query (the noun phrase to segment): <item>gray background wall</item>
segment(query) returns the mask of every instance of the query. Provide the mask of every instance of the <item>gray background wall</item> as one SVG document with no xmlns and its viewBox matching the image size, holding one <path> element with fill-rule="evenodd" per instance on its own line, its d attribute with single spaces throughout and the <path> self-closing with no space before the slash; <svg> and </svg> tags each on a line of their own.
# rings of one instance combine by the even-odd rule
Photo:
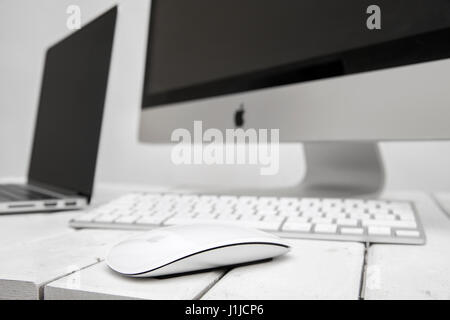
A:
<svg viewBox="0 0 450 320">
<path fill-rule="evenodd" d="M 170 162 L 170 147 L 140 144 L 137 139 L 141 89 L 143 74 L 145 47 L 150 0 L 0 0 L 0 177 L 24 176 L 27 170 L 37 106 L 45 48 L 70 33 L 66 26 L 66 7 L 72 3 L 81 6 L 83 24 L 118 2 L 120 8 L 105 115 L 97 174 L 97 182 L 127 182 L 135 184 L 170 185 L 193 184 L 198 186 L 227 185 L 250 187 L 254 185 L 277 186 L 294 184 L 300 180 L 305 170 L 300 144 L 285 145 L 281 149 L 280 173 L 272 177 L 260 177 L 258 167 L 236 166 L 203 166 L 177 167 Z M 450 142 L 393 143 L 381 143 L 382 154 L 385 161 L 388 175 L 387 180 L 388 187 L 399 189 L 450 190 Z"/>
</svg>

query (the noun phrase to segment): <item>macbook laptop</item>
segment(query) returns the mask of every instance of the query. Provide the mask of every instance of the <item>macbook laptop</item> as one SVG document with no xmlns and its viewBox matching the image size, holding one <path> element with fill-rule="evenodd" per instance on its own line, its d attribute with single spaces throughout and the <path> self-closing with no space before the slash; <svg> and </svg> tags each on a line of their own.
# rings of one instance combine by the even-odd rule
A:
<svg viewBox="0 0 450 320">
<path fill-rule="evenodd" d="M 98 149 L 114 34 L 117 11 L 115 7 L 47 50 L 37 118 L 27 184 L 8 184 L 0 185 L 0 214 L 23 212 L 51 211 L 84 208 L 89 202 L 92 195 Z"/>
</svg>

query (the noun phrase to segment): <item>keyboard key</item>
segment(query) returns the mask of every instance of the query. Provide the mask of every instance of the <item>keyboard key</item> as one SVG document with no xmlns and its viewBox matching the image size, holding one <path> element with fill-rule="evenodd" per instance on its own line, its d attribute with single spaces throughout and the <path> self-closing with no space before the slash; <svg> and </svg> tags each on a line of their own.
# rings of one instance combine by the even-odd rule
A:
<svg viewBox="0 0 450 320">
<path fill-rule="evenodd" d="M 254 214 L 243 214 L 242 216 L 241 214 L 239 220 L 246 221 L 258 221 L 262 220 L 262 216 Z"/>
<path fill-rule="evenodd" d="M 213 209 L 210 213 L 209 211 L 209 214 L 213 214 L 215 215 L 220 214 L 229 215 L 227 214 L 232 214 L 234 213 L 234 209 L 230 208 L 223 209 L 217 208 Z"/>
<path fill-rule="evenodd" d="M 306 210 L 302 210 L 301 212 L 301 216 L 305 217 L 314 218 L 318 218 L 322 217 L 323 213 L 323 212 L 318 209 L 308 209 Z"/>
<path fill-rule="evenodd" d="M 323 199 L 321 204 L 322 206 L 322 208 L 332 209 L 333 208 L 339 208 L 339 211 L 343 204 L 343 203 L 341 199 Z"/>
<path fill-rule="evenodd" d="M 312 218 L 311 222 L 315 224 L 330 224 L 332 223 L 332 219 L 328 218 Z"/>
<path fill-rule="evenodd" d="M 252 208 L 239 208 L 234 212 L 238 215 L 252 215 L 256 213 L 256 210 Z"/>
<path fill-rule="evenodd" d="M 279 212 L 278 211 L 277 209 L 264 209 L 260 210 L 257 210 L 257 214 L 260 215 L 264 216 L 267 215 L 275 215 Z"/>
<path fill-rule="evenodd" d="M 358 220 L 356 219 L 337 219 L 337 224 L 343 226 L 357 226 Z"/>
<path fill-rule="evenodd" d="M 212 220 L 216 218 L 217 216 L 217 214 L 207 213 L 201 213 L 195 216 L 195 220 Z"/>
<path fill-rule="evenodd" d="M 279 209 L 279 214 L 283 216 L 299 216 L 300 212 L 300 211 L 295 208 L 289 208 L 285 209 Z"/>
<path fill-rule="evenodd" d="M 336 233 L 337 229 L 337 225 L 333 224 L 319 224 L 315 225 L 314 231 L 318 233 Z"/>
<path fill-rule="evenodd" d="M 337 215 L 333 218 L 340 219 L 345 219 L 350 218 L 347 216 L 349 215 L 345 213 L 341 213 Z"/>
<path fill-rule="evenodd" d="M 369 227 L 368 230 L 368 234 L 371 235 L 389 236 L 391 233 L 391 228 L 387 227 Z"/>
<path fill-rule="evenodd" d="M 219 201 L 224 203 L 233 204 L 237 202 L 238 201 L 237 197 L 233 196 L 220 196 L 219 199 Z"/>
<path fill-rule="evenodd" d="M 285 222 L 282 227 L 283 232 L 284 231 L 303 232 L 310 232 L 312 225 L 311 223 L 291 222 Z"/>
<path fill-rule="evenodd" d="M 357 235 L 362 235 L 364 233 L 364 229 L 362 228 L 341 228 L 340 230 L 342 234 Z"/>
<path fill-rule="evenodd" d="M 278 216 L 263 216 L 261 220 L 262 221 L 269 223 L 277 224 L 279 226 L 285 219 L 284 217 Z"/>
<path fill-rule="evenodd" d="M 346 213 L 352 218 L 360 219 L 362 217 L 366 215 L 370 216 L 366 210 L 362 209 L 354 209 L 350 210 L 346 209 Z"/>
<path fill-rule="evenodd" d="M 350 214 L 350 219 L 356 219 L 364 221 L 371 220 L 372 218 L 373 217 L 369 214 L 363 214 L 357 213 L 359 214 Z"/>
<path fill-rule="evenodd" d="M 420 236 L 420 232 L 419 231 L 405 230 L 398 230 L 395 232 L 397 236 L 402 237 L 418 237 Z"/>
<path fill-rule="evenodd" d="M 194 211 L 192 212 L 201 213 L 209 213 L 213 212 L 214 208 L 210 207 L 197 207 L 191 211 Z"/>
<path fill-rule="evenodd" d="M 375 220 L 383 220 L 381 221 L 390 220 L 396 220 L 396 219 L 395 215 L 391 214 L 378 214 L 374 215 Z"/>
<path fill-rule="evenodd" d="M 320 199 L 310 198 L 304 198 L 300 200 L 299 205 L 300 208 L 305 209 L 320 208 L 321 204 L 321 203 Z"/>
<path fill-rule="evenodd" d="M 309 222 L 310 218 L 302 217 L 288 217 L 286 221 L 290 223 L 292 222 L 293 223 L 305 223 Z"/>
<path fill-rule="evenodd" d="M 280 198 L 279 201 L 279 206 L 286 207 L 290 207 L 297 206 L 299 204 L 299 200 L 296 198 L 290 198 L 286 197 L 284 198 Z"/>
<path fill-rule="evenodd" d="M 411 221 L 415 220 L 415 217 L 413 213 L 411 213 L 407 212 L 409 213 L 404 213 L 396 214 L 400 220 L 406 220 Z"/>
<path fill-rule="evenodd" d="M 219 214 L 218 216 L 217 214 L 216 220 L 229 221 L 233 221 L 237 220 L 240 216 L 241 215 L 235 214 Z"/>
<path fill-rule="evenodd" d="M 335 216 L 333 217 L 340 215 L 338 214 L 343 214 L 343 209 L 341 208 L 322 208 L 321 212 L 322 211 L 325 214 L 331 216 Z"/>
<path fill-rule="evenodd" d="M 354 199 L 346 199 L 342 202 L 344 203 L 343 205 L 344 207 L 349 209 L 358 208 L 362 208 L 364 205 L 364 200 Z"/>
<path fill-rule="evenodd" d="M 386 201 L 380 200 L 368 200 L 365 204 L 367 208 L 372 209 L 380 209 L 384 207 L 386 207 L 387 203 Z"/>
<path fill-rule="evenodd" d="M 393 215 L 391 216 L 396 217 L 392 214 L 391 214 L 390 210 L 384 207 L 385 208 L 381 208 L 369 209 L 369 211 L 370 213 L 376 216 L 387 215 Z"/>
<path fill-rule="evenodd" d="M 369 226 L 367 227 L 374 226 L 384 226 L 389 227 L 406 228 L 410 228 L 414 229 L 418 227 L 415 221 L 406 221 L 392 220 L 394 221 L 386 220 L 365 220 L 367 221 L 362 221 L 363 226 Z"/>
</svg>

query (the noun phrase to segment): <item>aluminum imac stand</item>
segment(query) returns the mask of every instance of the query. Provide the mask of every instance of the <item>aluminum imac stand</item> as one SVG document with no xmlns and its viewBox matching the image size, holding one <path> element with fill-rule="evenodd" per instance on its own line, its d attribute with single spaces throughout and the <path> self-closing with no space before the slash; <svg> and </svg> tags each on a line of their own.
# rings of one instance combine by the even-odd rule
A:
<svg viewBox="0 0 450 320">
<path fill-rule="evenodd" d="M 302 196 L 327 197 L 359 197 L 364 195 L 371 196 L 376 196 L 380 193 L 384 186 L 385 178 L 384 168 L 377 143 L 369 142 L 342 142 L 336 143 L 332 142 L 322 143 L 304 143 L 304 149 L 307 169 L 305 177 L 299 186 L 298 193 Z"/>
<path fill-rule="evenodd" d="M 284 188 L 262 188 L 247 190 L 240 190 L 237 192 L 230 191 L 229 193 L 265 196 L 283 196 L 304 197 L 333 198 L 377 198 L 384 188 L 385 176 L 383 164 L 377 143 L 371 142 L 309 142 L 304 144 L 304 151 L 306 167 L 306 173 L 304 178 L 298 185 Z"/>
<path fill-rule="evenodd" d="M 266 196 L 273 196 L 335 198 L 376 198 L 383 189 L 385 179 L 384 168 L 377 143 L 371 142 L 309 142 L 304 144 L 304 152 L 306 163 L 306 174 L 304 178 L 298 185 L 284 188 L 256 187 L 241 189 L 218 187 L 194 189 L 182 185 L 173 192 L 211 194 L 243 195 Z"/>
</svg>

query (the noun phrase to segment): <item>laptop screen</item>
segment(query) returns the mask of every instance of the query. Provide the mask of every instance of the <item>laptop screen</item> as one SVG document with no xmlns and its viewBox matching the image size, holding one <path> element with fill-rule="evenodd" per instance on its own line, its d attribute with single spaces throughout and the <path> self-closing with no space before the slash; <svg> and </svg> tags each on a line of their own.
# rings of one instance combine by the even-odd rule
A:
<svg viewBox="0 0 450 320">
<path fill-rule="evenodd" d="M 92 193 L 106 91 L 115 26 L 117 9 L 113 8 L 95 20 L 84 27 L 50 48 L 47 52 L 41 88 L 41 93 L 28 179 L 32 183 L 44 184 L 50 187 L 55 187 L 90 197 Z"/>
</svg>

